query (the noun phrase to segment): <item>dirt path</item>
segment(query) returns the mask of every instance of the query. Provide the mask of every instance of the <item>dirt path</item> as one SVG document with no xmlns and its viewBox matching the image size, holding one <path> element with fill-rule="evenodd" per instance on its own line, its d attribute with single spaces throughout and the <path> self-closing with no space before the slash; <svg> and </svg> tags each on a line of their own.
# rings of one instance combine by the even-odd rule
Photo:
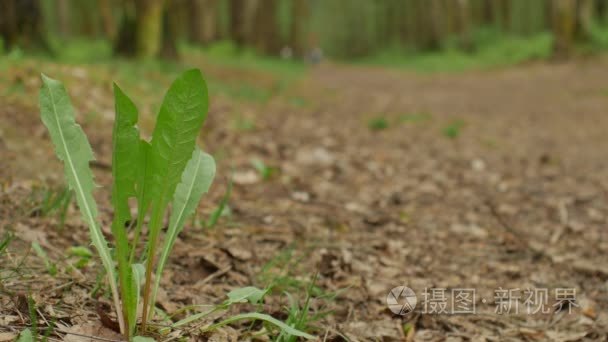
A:
<svg viewBox="0 0 608 342">
<path fill-rule="evenodd" d="M 236 184 L 230 202 L 232 216 L 210 232 L 189 226 L 176 245 L 176 254 L 163 281 L 166 292 L 159 304 L 169 312 L 192 303 L 218 303 L 232 287 L 254 284 L 261 287 L 274 283 L 278 292 L 267 301 L 265 311 L 284 319 L 282 290 L 303 297 L 302 286 L 318 271 L 317 287 L 327 293 L 340 292 L 335 300 L 315 299 L 313 307 L 334 312 L 316 323 L 319 336 L 337 340 L 424 340 L 451 341 L 546 340 L 567 341 L 607 339 L 608 329 L 608 229 L 608 134 L 608 70 L 606 62 L 596 62 L 522 66 L 513 69 L 452 75 L 417 75 L 398 71 L 330 66 L 317 67 L 289 93 L 297 95 L 302 104 L 294 107 L 282 95 L 262 104 L 242 105 L 221 97 L 214 101 L 202 142 L 220 161 L 219 174 L 226 178 L 234 166 Z M 84 244 L 88 240 L 73 208 L 64 231 L 49 229 L 51 219 L 10 214 L 26 196 L 32 171 L 18 172 L 28 162 L 16 143 L 23 133 L 34 137 L 37 156 L 49 156 L 51 151 L 33 108 L 3 104 L 0 154 L 6 179 L 0 207 L 0 225 L 21 233 L 24 241 L 41 238 L 56 256 L 65 245 Z M 74 307 L 87 311 L 74 297 L 83 299 L 94 284 L 93 272 L 87 273 L 61 292 L 36 296 L 63 309 L 67 317 Z M 386 298 L 392 288 L 402 285 L 412 288 L 419 299 L 415 312 L 397 316 L 387 309 Z M 100 160 L 109 160 L 111 120 L 84 125 Z M 451 314 L 453 289 L 475 289 L 475 314 Z M 425 289 L 445 289 L 448 313 L 435 314 L 423 303 Z M 527 289 L 547 290 L 546 313 L 526 313 Z M 201 205 L 201 216 L 211 211 L 222 195 L 227 181 L 220 177 L 210 196 Z M 249 163 L 254 157 L 279 170 L 269 181 L 260 180 Z M 572 312 L 555 310 L 559 295 L 573 288 L 577 303 Z M 256 120 L 253 130 L 235 130 L 229 118 L 235 112 Z M 497 315 L 499 290 L 512 290 L 510 313 Z M 370 129 L 368 121 L 383 117 L 385 129 Z M 28 286 L 14 281 L 4 291 L 22 292 Z M 107 184 L 108 172 L 96 167 L 99 184 Z M 45 163 L 49 174 L 56 174 L 60 166 L 53 161 Z M 9 305 L 5 315 L 15 315 L 16 308 Z M 98 196 L 107 202 L 107 187 Z M 108 220 L 110 206 L 102 208 Z M 230 328 L 220 333 L 235 336 Z M 437 306 L 443 298 L 433 297 Z"/>
</svg>

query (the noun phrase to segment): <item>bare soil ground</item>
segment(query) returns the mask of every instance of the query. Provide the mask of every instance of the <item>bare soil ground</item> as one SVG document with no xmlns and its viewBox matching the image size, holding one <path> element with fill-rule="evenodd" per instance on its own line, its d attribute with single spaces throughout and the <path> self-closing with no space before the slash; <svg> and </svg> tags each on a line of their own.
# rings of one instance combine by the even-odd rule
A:
<svg viewBox="0 0 608 342">
<path fill-rule="evenodd" d="M 306 285 L 317 272 L 317 292 L 337 296 L 313 299 L 313 310 L 332 312 L 313 323 L 320 341 L 599 341 L 608 339 L 608 114 L 608 62 L 601 60 L 555 64 L 536 64 L 498 70 L 447 75 L 421 75 L 394 70 L 326 65 L 313 69 L 282 93 L 262 102 L 239 102 L 221 94 L 212 98 L 212 106 L 200 143 L 220 161 L 215 185 L 199 207 L 199 219 L 207 217 L 224 194 L 229 176 L 234 172 L 234 189 L 229 203 L 232 213 L 211 230 L 191 223 L 180 236 L 163 281 L 159 307 L 171 314 L 188 305 L 220 303 L 231 288 L 277 285 L 261 310 L 284 320 L 288 292 L 303 301 Z M 36 109 L 39 65 L 33 64 L 11 69 L 2 80 L 4 86 L 18 81 L 28 102 L 7 93 L 0 98 L 0 232 L 13 232 L 16 236 L 2 258 L 2 282 L 0 286 L 0 340 L 12 338 L 30 322 L 26 297 L 31 294 L 38 307 L 39 327 L 54 321 L 60 328 L 52 336 L 76 341 L 84 338 L 67 332 L 117 339 L 99 320 L 103 289 L 96 291 L 97 261 L 80 270 L 69 269 L 68 247 L 88 244 L 87 228 L 82 224 L 75 206 L 69 208 L 66 224 L 60 229 L 56 215 L 43 217 L 33 212 L 32 188 L 62 184 L 61 165 L 57 162 Z M 95 166 L 101 215 L 106 224 L 112 219 L 109 200 L 112 111 L 111 87 L 112 71 L 100 75 L 94 68 L 48 65 L 49 70 L 62 73 L 98 160 Z M 268 340 L 260 324 L 239 324 L 204 333 L 196 329 L 212 323 L 213 317 L 176 333 L 194 340 Z M 395 315 L 388 309 L 386 301 L 390 289 L 402 285 L 412 288 L 418 297 L 418 307 L 407 315 Z M 475 289 L 475 314 L 451 314 L 453 289 Z M 213 67 L 202 67 L 210 75 L 254 82 L 272 87 L 273 79 L 262 73 L 244 73 Z M 424 304 L 424 289 L 445 289 L 448 313 L 434 313 Z M 548 290 L 545 312 L 529 314 L 527 289 Z M 57 276 L 49 275 L 41 259 L 29 249 L 33 241 L 39 242 L 59 269 Z M 278 170 L 266 181 L 251 167 L 250 159 L 257 158 Z M 570 314 L 557 295 L 565 289 L 574 289 L 576 300 Z M 498 314 L 499 290 L 512 290 L 509 312 Z M 383 116 L 389 125 L 384 129 L 369 129 L 368 120 Z M 166 88 L 166 79 L 148 74 L 149 87 Z M 235 120 L 246 119 L 255 127 L 239 128 Z M 153 105 L 142 109 L 150 122 Z M 239 307 L 229 314 L 254 310 L 250 307 Z M 160 97 L 145 102 L 160 103 Z"/>
</svg>

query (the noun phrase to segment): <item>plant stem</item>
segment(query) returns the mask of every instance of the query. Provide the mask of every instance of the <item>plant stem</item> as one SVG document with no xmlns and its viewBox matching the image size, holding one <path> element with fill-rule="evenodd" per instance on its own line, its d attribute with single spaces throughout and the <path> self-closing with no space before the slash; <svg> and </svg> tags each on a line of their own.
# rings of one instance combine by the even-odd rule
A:
<svg viewBox="0 0 608 342">
<path fill-rule="evenodd" d="M 123 333 L 128 341 L 134 327 L 134 323 L 131 318 L 133 315 L 129 314 L 136 311 L 131 292 L 132 288 L 131 268 L 128 259 L 129 247 L 126 232 L 124 225 L 125 220 L 116 214 L 112 223 L 112 232 L 116 240 L 116 258 L 118 265 L 118 273 L 122 303 L 122 314 L 126 328 Z"/>
<path fill-rule="evenodd" d="M 134 237 L 130 254 L 129 259 L 129 264 L 133 264 L 137 247 L 138 246 L 142 228 L 146 212 L 142 208 L 138 208 L 138 212 L 136 225 L 135 230 Z"/>
<path fill-rule="evenodd" d="M 114 304 L 116 308 L 116 312 L 119 325 L 120 331 L 123 335 L 125 332 L 125 324 L 124 319 L 122 313 L 122 306 L 119 300 L 119 296 L 118 291 L 116 285 L 115 279 L 109 279 L 113 276 L 109 272 L 108 276 L 111 290 L 113 299 L 114 299 Z"/>
<path fill-rule="evenodd" d="M 152 276 L 156 246 L 164 211 L 161 204 L 157 206 L 153 206 L 152 211 L 153 215 L 150 224 L 148 244 L 145 278 L 145 285 L 143 297 L 142 329 L 145 333 L 148 316 L 152 317 L 154 303 L 149 303 L 152 281 Z"/>
</svg>

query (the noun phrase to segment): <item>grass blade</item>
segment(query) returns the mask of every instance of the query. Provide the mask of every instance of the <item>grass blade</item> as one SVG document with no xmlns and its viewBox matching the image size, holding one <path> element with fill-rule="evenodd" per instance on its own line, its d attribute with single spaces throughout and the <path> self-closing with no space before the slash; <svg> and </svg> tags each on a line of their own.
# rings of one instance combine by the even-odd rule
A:
<svg viewBox="0 0 608 342">
<path fill-rule="evenodd" d="M 213 212 L 210 216 L 208 220 L 204 225 L 207 228 L 214 228 L 217 223 L 220 217 L 222 216 L 230 198 L 233 184 L 233 177 L 231 177 L 228 182 L 227 189 L 218 206 Z"/>
<path fill-rule="evenodd" d="M 39 244 L 39 243 L 35 241 L 33 242 L 32 243 L 32 247 L 37 255 L 39 257 L 42 259 L 48 272 L 51 276 L 55 276 L 57 274 L 57 270 L 56 266 L 50 259 L 46 253 Z"/>
<path fill-rule="evenodd" d="M 159 285 L 162 272 L 177 237 L 183 228 L 186 221 L 195 211 L 198 204 L 203 194 L 208 191 L 215 175 L 216 167 L 213 157 L 201 151 L 197 148 L 194 152 L 183 173 L 181 181 L 176 188 L 173 200 L 169 226 L 165 240 L 163 249 L 158 263 L 156 271 L 157 276 L 155 282 L 151 300 L 150 310 L 154 310 L 156 295 Z M 148 314 L 152 315 L 152 311 Z"/>
<path fill-rule="evenodd" d="M 135 196 L 135 183 L 137 175 L 139 149 L 140 145 L 139 132 L 136 126 L 138 118 L 137 109 L 133 103 L 116 84 L 114 84 L 115 106 L 115 117 L 112 141 L 113 148 L 112 163 L 113 184 L 112 191 L 112 203 L 115 209 L 112 225 L 112 232 L 116 241 L 116 257 L 118 264 L 118 271 L 123 309 L 123 316 L 127 326 L 125 337 L 129 339 L 135 331 L 137 308 L 136 298 L 133 294 L 136 289 L 133 289 L 133 275 L 129 260 L 129 243 L 125 226 L 126 222 L 130 221 L 131 215 L 128 202 L 129 198 Z"/>
<path fill-rule="evenodd" d="M 75 121 L 73 109 L 69 97 L 65 88 L 60 82 L 42 75 L 42 86 L 39 97 L 42 121 L 47 128 L 59 159 L 64 162 L 65 177 L 69 186 L 75 193 L 77 202 L 84 220 L 89 227 L 92 242 L 99 254 L 103 265 L 108 276 L 121 327 L 124 331 L 124 323 L 122 318 L 115 277 L 114 266 L 108 246 L 97 220 L 97 207 L 92 194 L 94 186 L 93 175 L 89 166 L 89 162 L 94 159 L 91 148 L 83 131 Z"/>
<path fill-rule="evenodd" d="M 234 322 L 241 320 L 262 320 L 274 325 L 289 335 L 301 337 L 307 339 L 315 339 L 315 337 L 309 334 L 296 329 L 280 321 L 269 315 L 255 312 L 251 312 L 253 313 L 248 313 L 236 315 L 228 318 L 218 323 L 212 325 L 206 328 L 205 330 L 209 331 Z"/>
<path fill-rule="evenodd" d="M 208 93 L 206 83 L 199 70 L 194 69 L 185 72 L 174 81 L 166 94 L 158 116 L 151 143 L 151 165 L 146 174 L 146 192 L 152 200 L 151 204 L 152 208 L 147 249 L 146 272 L 146 278 L 144 294 L 144 308 L 142 320 L 142 327 L 145 331 L 149 304 L 153 266 L 156 253 L 156 248 L 165 210 L 172 197 L 178 183 L 195 146 L 196 138 L 207 114 L 208 102 Z"/>
</svg>

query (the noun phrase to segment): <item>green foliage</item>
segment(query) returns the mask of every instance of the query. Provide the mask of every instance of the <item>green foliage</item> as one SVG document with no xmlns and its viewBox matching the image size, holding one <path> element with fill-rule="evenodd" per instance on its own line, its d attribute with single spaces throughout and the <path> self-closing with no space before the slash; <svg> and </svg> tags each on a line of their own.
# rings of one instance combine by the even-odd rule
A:
<svg viewBox="0 0 608 342">
<path fill-rule="evenodd" d="M 227 294 L 228 298 L 224 303 L 224 305 L 230 305 L 238 303 L 244 303 L 248 302 L 252 304 L 256 304 L 260 303 L 268 291 L 268 289 L 264 290 L 259 289 L 255 287 L 250 286 L 236 289 L 231 291 Z"/>
<path fill-rule="evenodd" d="M 28 311 L 31 328 L 31 332 L 33 341 L 37 341 L 39 333 L 38 328 L 38 316 L 36 308 L 36 304 L 34 300 L 31 295 L 27 296 Z"/>
<path fill-rule="evenodd" d="M 8 247 L 13 238 L 13 235 L 10 233 L 5 233 L 4 236 L 0 242 L 0 256 L 2 256 L 2 255 Z"/>
<path fill-rule="evenodd" d="M 285 294 L 288 300 L 288 307 L 286 308 L 288 316 L 285 322 L 288 326 L 292 327 L 300 331 L 308 332 L 318 329 L 313 324 L 329 313 L 330 312 L 324 312 L 316 313 L 312 312 L 311 303 L 313 299 L 323 299 L 321 298 L 313 298 L 313 292 L 316 283 L 317 275 L 315 275 L 305 290 L 305 299 L 302 306 L 297 299 L 287 292 Z M 274 341 L 287 342 L 296 342 L 298 336 L 291 334 L 284 329 Z"/>
<path fill-rule="evenodd" d="M 257 305 L 262 303 L 264 297 L 268 292 L 268 288 L 264 290 L 249 286 L 249 287 L 238 288 L 231 291 L 227 294 L 228 299 L 210 310 L 187 317 L 173 324 L 172 327 L 180 327 L 220 311 L 226 310 L 233 305 L 247 303 Z M 204 328 L 205 331 L 210 331 L 231 323 L 243 320 L 261 320 L 279 329 L 282 334 L 286 334 L 290 336 L 295 336 L 307 339 L 314 339 L 315 337 L 296 328 L 284 323 L 269 315 L 257 312 L 251 312 L 232 316 L 217 323 Z"/>
<path fill-rule="evenodd" d="M 80 127 L 74 120 L 74 112 L 67 91 L 60 82 L 42 75 L 42 87 L 40 93 L 40 104 L 42 121 L 47 128 L 59 159 L 64 162 L 65 177 L 69 187 L 75 193 L 77 202 L 84 220 L 88 226 L 93 245 L 96 247 L 108 276 L 116 307 L 120 311 L 114 265 L 108 245 L 98 223 L 96 204 L 92 194 L 94 187 L 93 175 L 88 164 L 93 158 L 93 153 L 85 135 Z"/>
<path fill-rule="evenodd" d="M 49 41 L 54 58 L 65 63 L 71 63 L 75 64 L 80 63 L 89 63 L 92 61 L 108 61 L 112 56 L 112 51 L 111 42 L 107 40 L 101 39 L 74 38 L 70 39 L 59 39 L 55 36 L 50 36 L 50 41 Z"/>
<path fill-rule="evenodd" d="M 541 33 L 525 37 L 520 37 L 500 34 L 493 31 L 480 31 L 479 35 L 474 35 L 478 41 L 476 49 L 471 52 L 466 52 L 456 48 L 448 48 L 440 51 L 432 52 L 407 51 L 402 48 L 387 48 L 371 56 L 360 59 L 358 63 L 398 67 L 424 72 L 456 72 L 474 69 L 484 69 L 517 64 L 525 61 L 545 59 L 551 56 L 553 43 L 553 36 L 548 33 Z"/>
<path fill-rule="evenodd" d="M 78 259 L 74 265 L 77 269 L 81 269 L 87 266 L 93 256 L 92 251 L 86 247 L 82 246 L 73 246 L 68 249 L 68 257 L 74 257 Z"/>
<path fill-rule="evenodd" d="M 29 213 L 33 215 L 36 214 L 44 217 L 55 214 L 59 217 L 59 227 L 63 229 L 67 215 L 68 210 L 71 203 L 73 194 L 69 189 L 64 187 L 56 189 L 43 187 L 45 188 L 36 188 L 32 191 L 31 198 L 35 205 Z"/>
<path fill-rule="evenodd" d="M 183 173 L 181 181 L 177 187 L 173 199 L 172 210 L 169 222 L 169 227 L 166 236 L 166 241 L 157 266 L 156 274 L 162 274 L 163 269 L 178 235 L 183 228 L 187 218 L 193 215 L 200 200 L 203 194 L 208 191 L 215 176 L 216 166 L 213 157 L 200 151 L 196 148 Z M 160 277 L 156 277 L 154 287 L 152 294 L 152 303 L 155 303 L 156 294 L 160 284 Z"/>
<path fill-rule="evenodd" d="M 76 194 L 76 199 L 84 219 L 89 226 L 91 238 L 101 258 L 110 286 L 122 332 L 129 338 L 134 337 L 142 277 L 146 277 L 142 326 L 144 332 L 147 316 L 153 313 L 156 285 L 153 293 L 151 281 L 157 246 L 160 242 L 160 228 L 169 202 L 173 199 L 173 208 L 169 230 L 161 246 L 161 258 L 158 266 L 156 279 L 160 279 L 160 275 L 177 236 L 187 218 L 194 212 L 202 194 L 208 190 L 215 173 L 215 164 L 212 157 L 195 148 L 196 138 L 206 116 L 208 103 L 206 85 L 199 70 L 190 70 L 182 74 L 170 87 L 165 97 L 158 116 L 151 143 L 140 141 L 137 129 L 137 110 L 134 103 L 115 85 L 116 115 L 112 143 L 113 147 L 112 172 L 114 179 L 112 190 L 112 203 L 115 209 L 112 230 L 115 247 L 114 259 L 98 223 L 97 210 L 92 194 L 94 187 L 93 177 L 88 163 L 94 158 L 86 137 L 74 120 L 74 113 L 66 90 L 60 83 L 43 75 L 43 85 L 40 95 L 41 117 L 49 132 L 59 158 L 64 161 L 66 179 L 69 186 Z M 134 263 L 132 256 L 138 248 L 138 237 L 129 242 L 126 227 L 132 220 L 129 204 L 130 197 L 136 197 L 138 206 L 137 229 L 138 235 L 147 211 L 151 209 L 146 250 L 146 267 Z M 87 254 L 84 250 L 73 250 L 83 257 Z"/>
<path fill-rule="evenodd" d="M 35 342 L 35 339 L 33 334 L 32 333 L 31 329 L 27 328 L 23 330 L 22 330 L 17 339 L 16 342 Z"/>
<path fill-rule="evenodd" d="M 236 130 L 241 131 L 251 131 L 255 129 L 255 120 L 240 116 L 235 119 L 235 120 L 233 125 Z"/>
<path fill-rule="evenodd" d="M 446 138 L 454 139 L 459 137 L 461 133 L 461 131 L 464 125 L 464 122 L 460 120 L 457 120 L 452 122 L 443 128 L 442 132 L 444 136 L 448 137 Z"/>
<path fill-rule="evenodd" d="M 212 213 L 207 221 L 203 225 L 204 227 L 209 228 L 213 228 L 217 223 L 220 217 L 230 214 L 230 209 L 228 206 L 228 202 L 230 198 L 232 190 L 233 182 L 232 177 L 228 183 L 226 190 L 218 206 Z"/>
<path fill-rule="evenodd" d="M 239 47 L 231 41 L 227 40 L 212 43 L 203 48 L 191 46 L 184 46 L 184 52 L 193 56 L 197 56 L 197 54 L 202 54 L 208 60 L 215 64 L 228 66 L 242 70 L 253 70 L 264 71 L 289 79 L 298 78 L 307 69 L 305 64 L 298 61 L 290 60 L 284 60 L 277 57 L 259 55 L 252 49 L 245 47 Z"/>
<path fill-rule="evenodd" d="M 148 337 L 137 336 L 133 338 L 133 342 L 155 342 L 156 340 L 152 338 Z"/>
<path fill-rule="evenodd" d="M 269 180 L 278 172 L 278 168 L 274 167 L 267 165 L 264 161 L 260 159 L 255 158 L 250 161 L 252 166 L 253 166 L 262 178 L 264 180 Z"/>
<path fill-rule="evenodd" d="M 368 127 L 370 130 L 377 131 L 384 130 L 388 128 L 389 127 L 389 123 L 387 119 L 383 117 L 377 117 L 368 121 Z"/>
<path fill-rule="evenodd" d="M 266 314 L 255 312 L 250 313 L 240 314 L 228 318 L 218 323 L 214 324 L 204 329 L 209 331 L 234 322 L 244 320 L 261 320 L 274 326 L 280 329 L 282 333 L 291 336 L 300 337 L 311 340 L 315 339 L 314 336 L 299 330 L 282 322 L 271 316 Z"/>
<path fill-rule="evenodd" d="M 34 250 L 38 257 L 42 259 L 45 265 L 45 267 L 51 276 L 55 276 L 57 273 L 57 269 L 56 265 L 52 262 L 46 253 L 42 248 L 37 242 L 32 242 L 32 249 Z"/>
</svg>

